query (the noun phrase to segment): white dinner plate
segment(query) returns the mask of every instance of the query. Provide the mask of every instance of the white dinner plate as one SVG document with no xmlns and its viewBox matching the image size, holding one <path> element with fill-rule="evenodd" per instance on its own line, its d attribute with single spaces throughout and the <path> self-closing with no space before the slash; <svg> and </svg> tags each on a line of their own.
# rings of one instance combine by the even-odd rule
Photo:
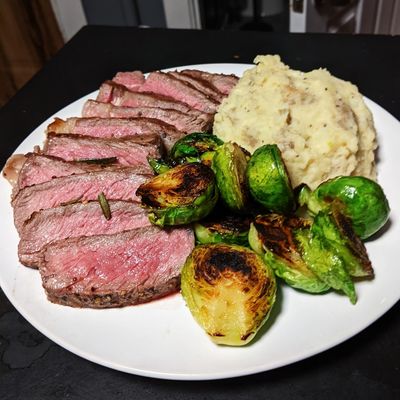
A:
<svg viewBox="0 0 400 400">
<path fill-rule="evenodd" d="M 17 255 L 18 236 L 13 224 L 12 210 L 10 204 L 10 186 L 4 179 L 0 179 L 0 253 L 2 257 L 0 272 L 0 284 L 6 295 L 19 312 L 35 327 L 50 339 L 77 355 L 107 367 L 139 375 L 166 379 L 189 380 L 202 380 L 242 376 L 272 369 L 304 359 L 339 344 L 364 329 L 391 308 L 400 299 L 400 270 L 398 266 L 398 249 L 400 242 L 400 186 L 396 176 L 400 168 L 400 122 L 379 106 L 366 98 L 367 104 L 373 113 L 379 140 L 378 166 L 379 180 L 384 189 L 392 208 L 390 220 L 383 233 L 366 244 L 376 275 L 372 281 L 357 282 L 356 287 L 358 298 L 357 304 L 353 306 L 346 297 L 333 292 L 322 295 L 309 295 L 282 285 L 270 319 L 250 345 L 243 347 L 224 347 L 213 344 L 193 319 L 180 294 L 176 294 L 160 300 L 137 306 L 105 310 L 79 309 L 53 304 L 47 301 L 38 271 L 20 265 Z M 34 146 L 43 142 L 45 128 L 53 119 L 53 115 L 30 134 L 22 144 L 16 149 L 16 153 L 24 153 L 32 150 Z M 215 72 L 234 73 L 239 75 L 250 66 L 241 64 L 208 64 L 189 67 Z M 95 97 L 95 92 L 63 108 L 55 116 L 62 118 L 80 115 L 82 106 L 86 99 Z"/>
</svg>

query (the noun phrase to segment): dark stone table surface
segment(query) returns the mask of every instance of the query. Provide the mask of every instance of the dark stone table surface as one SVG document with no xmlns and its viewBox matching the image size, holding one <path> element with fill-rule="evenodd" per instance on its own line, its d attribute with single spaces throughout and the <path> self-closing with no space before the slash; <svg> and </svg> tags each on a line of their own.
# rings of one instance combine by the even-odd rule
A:
<svg viewBox="0 0 400 400">
<path fill-rule="evenodd" d="M 322 66 L 328 68 L 333 74 L 356 84 L 361 92 L 400 119 L 400 37 L 360 35 L 356 36 L 317 34 L 285 34 L 253 32 L 215 31 L 194 31 L 99 27 L 91 26 L 83 29 L 29 82 L 0 111 L 0 125 L 2 140 L 0 148 L 0 165 L 4 164 L 7 158 L 24 138 L 37 126 L 65 105 L 98 88 L 101 82 L 113 76 L 117 71 L 137 69 L 148 71 L 174 66 L 204 63 L 251 63 L 256 54 L 280 54 L 283 60 L 293 68 L 307 70 Z M 71 353 L 49 340 L 26 321 L 0 290 L 0 399 L 155 399 L 321 399 L 400 399 L 400 307 L 399 303 L 372 325 L 348 341 L 320 354 L 292 365 L 246 377 L 204 382 L 167 381 L 125 374 L 90 362 Z"/>
</svg>

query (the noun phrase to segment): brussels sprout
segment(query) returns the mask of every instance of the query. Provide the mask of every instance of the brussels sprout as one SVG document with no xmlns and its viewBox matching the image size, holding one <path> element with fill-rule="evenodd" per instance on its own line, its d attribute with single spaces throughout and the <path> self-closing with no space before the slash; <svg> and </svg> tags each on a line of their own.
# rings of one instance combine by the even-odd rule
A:
<svg viewBox="0 0 400 400">
<path fill-rule="evenodd" d="M 257 149 L 249 160 L 246 173 L 250 192 L 254 199 L 265 207 L 270 211 L 281 213 L 289 213 L 293 211 L 295 206 L 294 196 L 289 177 L 278 146 L 274 144 L 265 145 Z"/>
<path fill-rule="evenodd" d="M 222 243 L 236 244 L 246 246 L 248 245 L 248 234 L 250 226 L 250 219 L 247 217 L 235 215 L 227 215 L 227 216 L 208 218 L 194 224 L 194 230 L 197 241 L 202 244 L 211 243 Z"/>
<path fill-rule="evenodd" d="M 180 164 L 190 162 L 201 162 L 203 153 L 215 151 L 219 146 L 223 144 L 223 141 L 216 136 L 212 134 L 204 132 L 197 132 L 185 136 L 177 141 L 172 148 L 169 154 L 169 161 L 173 164 Z M 211 154 L 207 155 L 211 157 Z"/>
<path fill-rule="evenodd" d="M 154 224 L 159 226 L 187 224 L 201 219 L 208 215 L 212 210 L 218 199 L 218 193 L 213 172 L 210 168 L 199 163 L 179 165 L 165 172 L 140 185 L 135 194 L 141 197 L 142 205 L 149 209 L 149 220 Z"/>
<path fill-rule="evenodd" d="M 318 213 L 315 218 L 311 227 L 311 237 L 297 236 L 303 250 L 302 253 L 307 266 L 323 281 L 335 289 L 343 291 L 350 299 L 354 305 L 357 299 L 353 282 L 346 266 L 346 259 L 340 251 L 335 248 L 335 244 L 329 239 L 330 234 L 329 229 L 333 229 L 332 226 L 326 229 L 327 217 L 325 213 Z"/>
<path fill-rule="evenodd" d="M 163 159 L 157 159 L 150 157 L 149 156 L 147 160 L 154 173 L 157 175 L 161 174 L 167 171 L 171 168 Z"/>
<path fill-rule="evenodd" d="M 186 261 L 181 273 L 181 286 L 182 294 L 194 318 L 216 344 L 236 346 L 244 345 L 250 342 L 267 319 L 275 301 L 276 291 L 276 281 L 272 269 L 263 262 L 262 258 L 251 250 L 244 246 L 221 244 L 209 244 L 196 246 Z"/>
<path fill-rule="evenodd" d="M 215 173 L 217 184 L 221 198 L 229 210 L 236 212 L 244 212 L 248 203 L 249 198 L 246 183 L 245 173 L 247 164 L 247 156 L 240 146 L 235 143 L 228 142 L 220 146 L 216 151 L 212 163 L 212 168 Z"/>
<path fill-rule="evenodd" d="M 319 293 L 324 292 L 330 289 L 330 285 L 322 281 L 311 270 L 303 259 L 302 248 L 299 241 L 309 239 L 311 221 L 297 217 L 289 217 L 277 214 L 268 214 L 261 216 L 257 216 L 251 226 L 249 234 L 249 242 L 252 249 L 263 256 L 266 263 L 272 267 L 276 275 L 283 279 L 290 286 L 312 293 Z"/>
<path fill-rule="evenodd" d="M 345 215 L 351 219 L 355 233 L 362 239 L 366 239 L 379 230 L 387 221 L 389 217 L 390 209 L 387 199 L 380 185 L 373 181 L 367 178 L 359 176 L 340 176 L 322 183 L 312 192 L 308 194 L 303 193 L 302 200 L 306 204 L 310 212 L 315 215 L 321 210 L 326 210 L 333 207 L 341 210 Z"/>
<path fill-rule="evenodd" d="M 319 229 L 319 234 L 324 236 L 327 240 L 331 242 L 332 248 L 343 261 L 346 268 L 350 275 L 354 277 L 373 277 L 374 272 L 365 247 L 362 241 L 355 233 L 349 218 L 337 211 L 333 211 L 331 214 L 319 213 L 314 223 L 314 229 Z"/>
</svg>

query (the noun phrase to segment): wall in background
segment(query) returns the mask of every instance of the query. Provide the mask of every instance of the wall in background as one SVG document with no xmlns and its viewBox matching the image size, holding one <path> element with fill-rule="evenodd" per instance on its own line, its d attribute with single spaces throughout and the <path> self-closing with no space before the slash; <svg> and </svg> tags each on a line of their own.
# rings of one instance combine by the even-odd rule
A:
<svg viewBox="0 0 400 400">
<path fill-rule="evenodd" d="M 1 0 L 0 9 L 0 107 L 21 87 L 63 46 L 64 42 L 49 0 L 34 0 L 30 1 L 18 0 Z"/>
</svg>

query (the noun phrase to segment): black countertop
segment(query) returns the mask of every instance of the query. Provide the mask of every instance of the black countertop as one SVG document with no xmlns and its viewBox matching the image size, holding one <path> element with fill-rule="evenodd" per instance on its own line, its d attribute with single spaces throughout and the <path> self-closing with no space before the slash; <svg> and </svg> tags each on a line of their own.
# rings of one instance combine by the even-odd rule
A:
<svg viewBox="0 0 400 400">
<path fill-rule="evenodd" d="M 296 69 L 308 70 L 324 66 L 336 76 L 354 82 L 361 92 L 400 119 L 400 60 L 399 56 L 400 37 L 362 35 L 358 36 L 313 34 L 286 34 L 220 31 L 197 31 L 96 27 L 85 27 L 0 111 L 0 126 L 2 130 L 1 165 L 25 137 L 38 125 L 65 105 L 98 88 L 101 82 L 113 76 L 117 71 L 137 69 L 147 71 L 175 66 L 206 63 L 251 63 L 256 54 L 280 54 L 284 62 Z M 200 382 L 165 381 L 126 374 L 97 365 L 72 354 L 49 340 L 23 319 L 0 290 L 0 399 L 103 399 L 118 398 L 163 399 L 226 399 L 230 398 L 311 399 L 365 398 L 370 399 L 400 399 L 400 303 L 365 330 L 344 343 L 313 357 L 289 366 L 251 376 L 218 381 Z"/>
</svg>

